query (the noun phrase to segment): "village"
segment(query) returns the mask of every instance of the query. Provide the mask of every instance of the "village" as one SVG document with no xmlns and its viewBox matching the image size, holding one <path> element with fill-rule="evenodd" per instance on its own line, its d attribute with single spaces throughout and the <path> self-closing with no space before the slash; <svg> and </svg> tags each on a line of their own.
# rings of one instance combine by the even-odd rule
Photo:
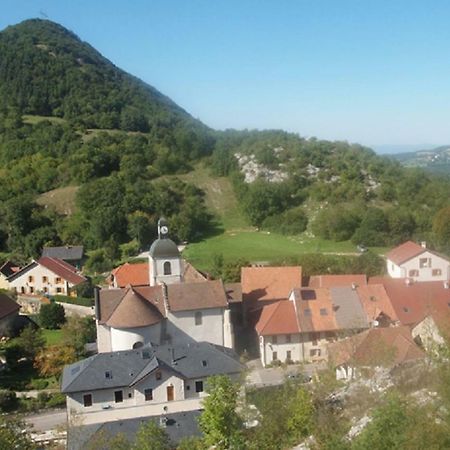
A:
<svg viewBox="0 0 450 450">
<path fill-rule="evenodd" d="M 0 269 L 0 331 L 3 342 L 18 335 L 28 327 L 38 327 L 32 318 L 52 303 L 61 304 L 67 317 L 86 317 L 95 324 L 96 342 L 86 342 L 86 357 L 65 366 L 60 381 L 60 391 L 66 398 L 66 416 L 67 434 L 43 429 L 34 431 L 35 438 L 44 442 L 67 440 L 68 449 L 82 449 L 103 430 L 113 435 L 121 430 L 132 438 L 141 423 L 147 419 L 158 420 L 175 444 L 185 437 L 200 435 L 197 420 L 202 411 L 209 376 L 222 375 L 256 388 L 284 383 L 288 377 L 311 381 L 322 369 L 331 367 L 337 380 L 349 384 L 367 376 L 367 368 L 384 369 L 388 373 L 402 367 L 418 367 L 444 347 L 450 320 L 450 261 L 444 256 L 429 249 L 425 243 L 406 242 L 386 253 L 386 276 L 369 277 L 364 274 L 326 274 L 304 277 L 300 266 L 242 266 L 240 283 L 226 283 L 198 270 L 184 259 L 177 246 L 170 238 L 168 224 L 162 217 L 158 223 L 158 236 L 149 249 L 147 262 L 128 262 L 114 269 L 103 286 L 93 286 L 93 305 L 77 305 L 77 287 L 87 283 L 87 277 L 83 273 L 83 250 L 82 246 L 45 248 L 40 258 L 20 268 L 9 260 Z M 2 373 L 8 373 L 8 361 L 2 360 Z"/>
</svg>

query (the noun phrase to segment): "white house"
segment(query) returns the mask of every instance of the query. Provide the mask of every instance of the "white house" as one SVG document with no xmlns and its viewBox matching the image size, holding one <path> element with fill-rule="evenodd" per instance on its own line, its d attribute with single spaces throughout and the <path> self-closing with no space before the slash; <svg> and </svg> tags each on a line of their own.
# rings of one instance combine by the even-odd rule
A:
<svg viewBox="0 0 450 450">
<path fill-rule="evenodd" d="M 237 379 L 244 368 L 232 350 L 204 342 L 182 345 L 146 346 L 139 349 L 99 354 L 65 367 L 62 378 L 61 392 L 67 395 L 68 426 L 87 425 L 140 417 L 158 416 L 202 409 L 201 400 L 205 395 L 205 386 L 207 377 L 218 374 L 224 374 Z"/>
<path fill-rule="evenodd" d="M 76 268 L 64 261 L 59 259 L 47 257 L 41 257 L 38 261 L 33 261 L 19 271 L 10 276 L 8 280 L 10 287 L 20 294 L 28 294 L 71 295 L 75 286 L 86 281 L 86 278 L 79 274 Z"/>
<path fill-rule="evenodd" d="M 445 281 L 450 279 L 450 261 L 446 258 L 433 251 L 429 250 L 424 242 L 420 245 L 411 241 L 407 241 L 389 252 L 386 256 L 387 262 L 387 270 L 390 277 L 395 278 L 408 278 L 414 281 Z"/>
<path fill-rule="evenodd" d="M 149 343 L 156 344 L 172 344 L 201 341 L 233 348 L 233 332 L 230 317 L 229 298 L 221 280 L 209 281 L 203 279 L 199 282 L 185 282 L 183 274 L 185 273 L 181 256 L 175 243 L 168 238 L 168 227 L 162 218 L 158 223 L 159 237 L 150 247 L 148 268 L 150 285 L 144 286 L 128 286 L 124 288 L 114 288 L 99 290 L 95 296 L 98 352 L 105 352 L 132 349 Z"/>
</svg>

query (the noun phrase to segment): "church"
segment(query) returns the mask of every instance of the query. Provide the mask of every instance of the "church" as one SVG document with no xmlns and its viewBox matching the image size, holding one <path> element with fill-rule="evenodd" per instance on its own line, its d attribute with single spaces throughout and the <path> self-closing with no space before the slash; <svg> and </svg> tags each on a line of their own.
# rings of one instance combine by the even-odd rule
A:
<svg viewBox="0 0 450 450">
<path fill-rule="evenodd" d="M 203 341 L 230 348 L 234 346 L 234 338 L 230 315 L 229 297 L 221 280 L 205 280 L 194 282 L 185 278 L 185 265 L 177 246 L 169 237 L 168 223 L 163 218 L 158 221 L 158 238 L 154 241 L 149 250 L 148 275 L 149 284 L 136 286 L 132 284 L 118 288 L 103 289 L 96 292 L 95 305 L 98 353 L 127 350 L 139 348 L 147 344 L 161 345 L 168 344 L 173 345 L 193 343 Z"/>
</svg>

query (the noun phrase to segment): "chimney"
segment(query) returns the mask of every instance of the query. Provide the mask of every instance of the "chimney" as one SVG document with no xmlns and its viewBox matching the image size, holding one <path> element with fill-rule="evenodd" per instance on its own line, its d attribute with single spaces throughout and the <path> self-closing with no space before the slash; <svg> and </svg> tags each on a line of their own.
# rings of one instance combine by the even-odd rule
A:
<svg viewBox="0 0 450 450">
<path fill-rule="evenodd" d="M 427 248 L 427 244 L 426 241 L 421 241 L 421 247 L 423 248 Z"/>
<path fill-rule="evenodd" d="M 357 286 L 357 284 L 353 282 L 351 285 L 352 290 L 356 290 Z"/>
<path fill-rule="evenodd" d="M 405 284 L 408 286 L 412 284 L 413 282 L 413 280 L 409 278 L 406 278 L 405 280 Z"/>
<path fill-rule="evenodd" d="M 449 281 L 444 281 L 443 285 L 444 289 L 449 289 Z"/>
<path fill-rule="evenodd" d="M 95 316 L 96 320 L 100 320 L 100 309 L 99 294 L 99 290 L 100 290 L 98 286 L 95 286 L 94 289 L 94 298 L 95 312 Z"/>
</svg>

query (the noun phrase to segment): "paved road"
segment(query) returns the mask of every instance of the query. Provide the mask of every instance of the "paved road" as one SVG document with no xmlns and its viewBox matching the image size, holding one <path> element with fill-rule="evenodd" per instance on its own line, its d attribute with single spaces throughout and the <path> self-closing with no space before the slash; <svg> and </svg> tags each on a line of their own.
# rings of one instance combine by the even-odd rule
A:
<svg viewBox="0 0 450 450">
<path fill-rule="evenodd" d="M 55 429 L 58 427 L 65 427 L 67 420 L 66 410 L 65 409 L 61 410 L 55 410 L 48 412 L 37 414 L 30 415 L 23 417 L 24 422 L 32 427 L 33 431 L 37 432 L 50 430 Z"/>
</svg>

